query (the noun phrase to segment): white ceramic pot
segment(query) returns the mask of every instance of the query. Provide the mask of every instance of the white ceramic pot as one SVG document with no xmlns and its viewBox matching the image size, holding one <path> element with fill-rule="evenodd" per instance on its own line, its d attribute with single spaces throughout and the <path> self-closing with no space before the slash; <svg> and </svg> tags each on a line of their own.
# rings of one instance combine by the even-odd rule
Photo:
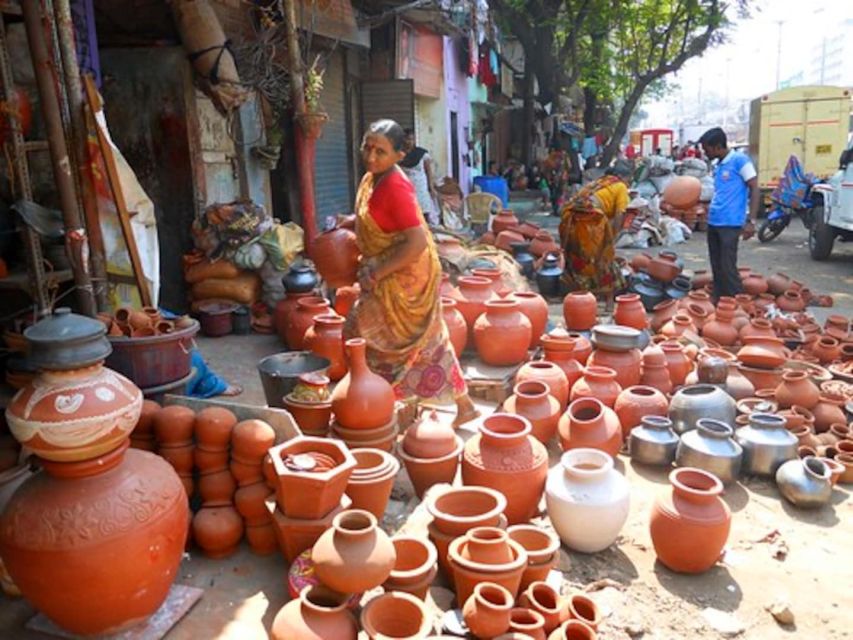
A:
<svg viewBox="0 0 853 640">
<path fill-rule="evenodd" d="M 577 551 L 591 553 L 603 550 L 614 542 L 628 517 L 630 496 L 629 484 L 625 478 L 614 469 L 613 457 L 597 449 L 579 448 L 565 452 L 561 458 L 561 464 L 551 469 L 546 482 L 546 505 L 551 522 L 564 544 Z"/>
</svg>

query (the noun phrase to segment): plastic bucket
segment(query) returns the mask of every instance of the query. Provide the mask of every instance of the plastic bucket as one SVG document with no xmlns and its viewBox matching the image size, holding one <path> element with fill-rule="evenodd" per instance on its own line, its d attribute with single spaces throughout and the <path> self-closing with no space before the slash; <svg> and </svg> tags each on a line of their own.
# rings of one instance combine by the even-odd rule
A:
<svg viewBox="0 0 853 640">
<path fill-rule="evenodd" d="M 113 350 L 106 360 L 106 366 L 124 375 L 142 389 L 164 385 L 187 377 L 191 369 L 191 360 L 190 351 L 193 346 L 193 338 L 199 330 L 199 322 L 192 319 L 192 324 L 185 328 L 177 330 L 172 333 L 155 336 L 131 338 L 122 336 L 109 338 Z"/>
<path fill-rule="evenodd" d="M 284 408 L 283 400 L 295 387 L 299 376 L 304 373 L 316 372 L 325 374 L 331 363 L 329 359 L 318 356 L 309 351 L 292 351 L 272 355 L 260 360 L 257 365 L 268 407 Z"/>
</svg>

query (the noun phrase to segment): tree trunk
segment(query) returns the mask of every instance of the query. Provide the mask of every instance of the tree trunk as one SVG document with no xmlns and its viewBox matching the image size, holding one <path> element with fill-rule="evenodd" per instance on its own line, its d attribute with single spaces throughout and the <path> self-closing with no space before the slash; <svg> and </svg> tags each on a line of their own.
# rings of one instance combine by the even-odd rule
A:
<svg viewBox="0 0 853 640">
<path fill-rule="evenodd" d="M 584 97 L 584 109 L 583 114 L 584 132 L 586 136 L 592 136 L 595 132 L 595 112 L 598 104 L 597 97 L 594 91 L 587 87 L 584 87 L 583 91 Z"/>
<path fill-rule="evenodd" d="M 534 80 L 533 65 L 530 56 L 525 56 L 524 80 L 523 101 L 523 120 L 521 160 L 524 165 L 529 168 L 533 157 L 532 146 L 532 135 L 534 119 Z"/>
<path fill-rule="evenodd" d="M 621 109 L 617 123 L 609 142 L 602 153 L 600 166 L 607 166 L 617 155 L 619 148 L 620 142 L 627 132 L 631 116 L 643 95 L 648 85 L 648 82 L 643 82 L 635 86 Z"/>
</svg>

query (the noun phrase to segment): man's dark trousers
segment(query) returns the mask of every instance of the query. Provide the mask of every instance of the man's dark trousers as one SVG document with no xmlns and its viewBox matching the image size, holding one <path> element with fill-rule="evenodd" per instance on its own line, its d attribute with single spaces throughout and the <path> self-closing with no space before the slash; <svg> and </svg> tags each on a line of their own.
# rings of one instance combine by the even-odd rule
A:
<svg viewBox="0 0 853 640">
<path fill-rule="evenodd" d="M 737 256 L 739 239 L 742 232 L 742 227 L 724 226 L 709 226 L 707 233 L 708 247 L 713 276 L 714 288 L 713 298 L 717 300 L 722 296 L 734 296 L 742 291 L 742 283 L 737 267 Z"/>
</svg>

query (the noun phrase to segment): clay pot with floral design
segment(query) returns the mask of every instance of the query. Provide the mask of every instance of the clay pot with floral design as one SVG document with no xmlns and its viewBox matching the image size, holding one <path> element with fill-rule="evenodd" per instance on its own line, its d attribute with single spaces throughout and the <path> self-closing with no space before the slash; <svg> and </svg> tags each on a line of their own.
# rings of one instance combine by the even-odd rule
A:
<svg viewBox="0 0 853 640">
<path fill-rule="evenodd" d="M 616 372 L 606 367 L 589 366 L 584 371 L 582 378 L 575 383 L 571 390 L 570 398 L 572 402 L 580 398 L 590 397 L 599 399 L 605 406 L 612 407 L 622 389 L 616 380 Z"/>
<path fill-rule="evenodd" d="M 622 428 L 618 417 L 614 410 L 604 404 L 595 397 L 582 397 L 572 401 L 567 410 L 560 419 L 558 426 L 558 432 L 562 449 L 589 448 L 599 449 L 615 457 L 621 448 L 623 439 L 622 434 Z"/>
<path fill-rule="evenodd" d="M 491 300 L 485 303 L 486 311 L 475 321 L 473 335 L 479 357 L 484 363 L 494 366 L 508 366 L 518 364 L 526 360 L 528 348 L 531 341 L 532 329 L 530 321 L 521 311 L 518 300 Z"/>
</svg>

